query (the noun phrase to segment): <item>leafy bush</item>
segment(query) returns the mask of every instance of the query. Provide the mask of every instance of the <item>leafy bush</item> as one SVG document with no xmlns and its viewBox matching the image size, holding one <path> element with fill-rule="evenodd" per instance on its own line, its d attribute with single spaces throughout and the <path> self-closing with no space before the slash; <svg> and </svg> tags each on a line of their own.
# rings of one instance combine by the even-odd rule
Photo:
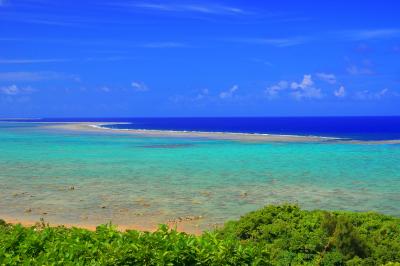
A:
<svg viewBox="0 0 400 266">
<path fill-rule="evenodd" d="M 289 265 L 309 263 L 313 265 L 380 265 L 391 262 L 400 262 L 400 219 L 371 212 L 363 213 L 347 212 L 305 211 L 294 205 L 273 206 L 273 205 L 245 215 L 238 221 L 229 222 L 219 231 L 221 239 L 236 239 L 247 245 L 255 245 L 270 255 L 270 260 L 275 264 Z"/>
<path fill-rule="evenodd" d="M 119 232 L 111 225 L 101 225 L 94 232 L 76 228 L 69 229 L 62 227 L 51 228 L 42 223 L 26 229 L 20 225 L 9 225 L 0 221 L 0 265 L 7 265 L 176 265 L 337 265 L 400 265 L 400 219 L 373 213 L 328 212 L 322 211 L 304 211 L 293 205 L 282 206 L 269 206 L 244 216 L 240 220 L 228 223 L 222 228 L 213 232 L 206 232 L 200 236 L 195 236 L 170 230 L 164 224 L 154 233 L 134 231 Z"/>
</svg>

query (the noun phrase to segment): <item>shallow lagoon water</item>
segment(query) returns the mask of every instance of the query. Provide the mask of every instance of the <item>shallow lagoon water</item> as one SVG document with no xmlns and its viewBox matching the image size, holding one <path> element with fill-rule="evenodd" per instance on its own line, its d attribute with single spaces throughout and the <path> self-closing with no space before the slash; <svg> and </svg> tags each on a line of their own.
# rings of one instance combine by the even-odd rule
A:
<svg viewBox="0 0 400 266">
<path fill-rule="evenodd" d="M 116 224 L 130 226 L 153 227 L 160 223 L 189 219 L 194 228 L 207 229 L 271 203 L 294 202 L 307 209 L 334 209 L 360 211 L 372 210 L 400 217 L 400 144 L 385 144 L 373 145 L 329 142 L 325 143 L 277 143 L 246 142 L 192 138 L 160 138 L 98 132 L 84 132 L 50 129 L 35 123 L 0 123 L 0 217 L 24 221 L 37 221 L 43 216 L 49 223 L 81 225 L 95 225 L 111 221 Z"/>
</svg>

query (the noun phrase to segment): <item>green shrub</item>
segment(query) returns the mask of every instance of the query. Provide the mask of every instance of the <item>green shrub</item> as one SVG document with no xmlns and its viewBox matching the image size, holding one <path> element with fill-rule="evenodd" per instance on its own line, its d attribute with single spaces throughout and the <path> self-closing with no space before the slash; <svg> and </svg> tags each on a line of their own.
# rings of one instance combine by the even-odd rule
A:
<svg viewBox="0 0 400 266">
<path fill-rule="evenodd" d="M 371 212 L 365 213 L 344 212 L 310 211 L 301 210 L 298 206 L 292 205 L 273 206 L 273 205 L 245 215 L 238 221 L 228 222 L 225 227 L 219 230 L 221 238 L 235 238 L 242 243 L 249 245 L 255 245 L 264 249 L 273 263 L 278 263 L 283 261 L 288 264 L 295 264 L 310 263 L 314 265 L 342 265 L 360 262 L 360 265 L 379 265 L 391 262 L 400 262 L 400 219 Z"/>
<path fill-rule="evenodd" d="M 100 225 L 95 232 L 77 228 L 49 227 L 43 223 L 27 228 L 17 225 L 8 225 L 0 220 L 0 265 L 170 265 L 399 265 L 400 261 L 400 219 L 373 213 L 328 212 L 320 211 L 305 211 L 293 205 L 269 206 L 244 216 L 238 221 L 229 222 L 222 228 L 213 232 L 206 232 L 200 236 L 195 236 L 170 230 L 165 226 L 161 226 L 155 233 L 133 231 L 119 232 L 111 225 Z"/>
</svg>

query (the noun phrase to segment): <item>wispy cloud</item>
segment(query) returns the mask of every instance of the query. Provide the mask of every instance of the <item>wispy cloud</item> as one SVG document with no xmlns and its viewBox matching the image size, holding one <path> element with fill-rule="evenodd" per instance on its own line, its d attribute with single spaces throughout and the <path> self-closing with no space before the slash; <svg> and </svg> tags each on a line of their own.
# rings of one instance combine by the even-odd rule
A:
<svg viewBox="0 0 400 266">
<path fill-rule="evenodd" d="M 140 92 L 144 92 L 149 90 L 149 89 L 146 85 L 145 83 L 138 81 L 133 81 L 131 84 L 132 87 L 135 91 Z"/>
<path fill-rule="evenodd" d="M 266 66 L 272 66 L 274 65 L 270 62 L 269 61 L 258 58 L 252 58 L 251 61 L 262 64 Z"/>
<path fill-rule="evenodd" d="M 358 30 L 350 30 L 342 31 L 338 33 L 338 36 L 346 39 L 349 40 L 359 41 L 364 40 L 385 39 L 396 37 L 400 37 L 400 29 L 394 28 L 391 28 L 387 29 L 370 29 L 364 30 L 366 29 Z"/>
<path fill-rule="evenodd" d="M 139 46 L 146 48 L 178 48 L 187 47 L 187 44 L 178 42 L 153 42 L 149 43 L 146 43 Z"/>
<path fill-rule="evenodd" d="M 251 38 L 235 39 L 231 39 L 231 41 L 245 43 L 263 45 L 269 45 L 279 47 L 286 47 L 299 45 L 307 42 L 311 39 L 308 37 L 296 36 L 298 37 L 278 38 Z"/>
<path fill-rule="evenodd" d="M 202 88 L 204 89 L 197 90 L 193 92 L 193 91 L 189 94 L 178 94 L 170 96 L 168 100 L 176 104 L 194 104 L 199 105 L 211 102 L 215 102 L 218 98 L 219 99 L 218 95 L 213 95 L 209 89 L 207 88 Z"/>
<path fill-rule="evenodd" d="M 237 85 L 233 85 L 235 86 L 232 86 L 229 90 L 221 92 L 219 95 L 220 98 L 223 99 L 229 98 L 233 97 L 235 93 L 239 88 L 239 86 Z"/>
<path fill-rule="evenodd" d="M 386 88 L 379 91 L 375 91 L 375 92 L 367 90 L 360 91 L 356 92 L 355 97 L 356 99 L 361 100 L 378 100 L 384 98 L 384 97 L 389 95 L 389 89 Z M 395 96 L 394 94 L 393 96 Z"/>
<path fill-rule="evenodd" d="M 10 96 L 14 96 L 22 94 L 28 94 L 34 92 L 34 90 L 33 89 L 29 87 L 25 87 L 21 88 L 14 84 L 14 85 L 7 86 L 3 87 L 0 87 L 0 93 L 6 95 Z"/>
<path fill-rule="evenodd" d="M 175 3 L 155 2 L 137 2 L 135 3 L 112 3 L 111 5 L 123 7 L 128 7 L 133 8 L 150 11 L 166 12 L 183 13 L 195 13 L 199 14 L 220 15 L 241 15 L 249 13 L 240 8 L 236 7 L 217 4 L 179 4 Z"/>
<path fill-rule="evenodd" d="M 195 98 L 195 100 L 201 100 L 209 96 L 209 90 L 206 88 L 205 88 L 201 90 L 200 91 Z"/>
<path fill-rule="evenodd" d="M 319 78 L 321 80 L 331 84 L 335 84 L 336 82 L 336 76 L 334 74 L 330 73 L 316 73 L 317 78 Z"/>
<path fill-rule="evenodd" d="M 4 11 L 0 17 L 0 20 L 14 22 L 18 23 L 35 24 L 53 26 L 66 26 L 71 27 L 69 26 L 80 27 L 85 27 L 89 21 L 85 18 L 76 17 L 70 16 L 57 15 L 49 13 L 39 13 L 38 11 L 34 12 L 27 12 L 18 10 L 20 11 Z M 30 8 L 35 8 L 38 6 L 34 5 L 34 6 Z M 7 6 L 9 4 L 3 4 L 3 6 Z M 15 8 L 20 6 L 17 5 Z"/>
<path fill-rule="evenodd" d="M 362 67 L 360 67 L 356 65 L 349 65 L 346 69 L 347 72 L 352 75 L 373 75 L 374 73 L 370 68 Z"/>
<path fill-rule="evenodd" d="M 28 64 L 45 63 L 52 63 L 61 62 L 65 62 L 72 61 L 69 59 L 52 58 L 50 59 L 0 59 L 0 64 Z"/>
<path fill-rule="evenodd" d="M 362 44 L 359 44 L 355 47 L 355 51 L 361 54 L 366 54 L 372 51 L 373 50 L 370 46 L 365 43 L 360 43 Z"/>
<path fill-rule="evenodd" d="M 41 72 L 0 72 L 0 81 L 10 81 L 14 82 L 25 81 L 36 82 L 34 81 L 53 80 L 67 80 L 80 81 L 80 78 L 78 76 L 61 73 L 45 71 Z"/>
<path fill-rule="evenodd" d="M 100 91 L 107 93 L 111 92 L 111 90 L 108 86 L 104 86 L 100 88 Z"/>
<path fill-rule="evenodd" d="M 107 62 L 118 61 L 131 60 L 135 58 L 123 56 L 109 56 L 107 57 L 88 57 L 81 59 L 73 59 L 70 61 L 74 61 L 91 62 Z"/>
<path fill-rule="evenodd" d="M 269 45 L 279 47 L 287 47 L 299 45 L 307 43 L 314 42 L 333 41 L 338 42 L 361 41 L 376 40 L 392 38 L 400 38 L 400 29 L 381 29 L 367 30 L 361 29 L 359 30 L 348 30 L 338 31 L 319 33 L 315 33 L 307 35 L 299 36 L 294 36 L 278 37 L 274 38 L 270 37 L 242 38 L 236 38 L 224 39 L 233 42 L 245 43 L 252 44 L 265 45 Z M 365 52 L 366 46 L 364 47 L 360 47 L 360 51 L 362 48 Z"/>
<path fill-rule="evenodd" d="M 40 64 L 53 63 L 74 62 L 79 62 L 83 63 L 88 62 L 105 62 L 116 61 L 131 60 L 135 58 L 123 56 L 109 56 L 107 57 L 97 57 L 75 58 L 59 58 L 37 59 L 24 58 L 14 59 L 1 59 L 0 57 L 0 64 Z"/>
</svg>

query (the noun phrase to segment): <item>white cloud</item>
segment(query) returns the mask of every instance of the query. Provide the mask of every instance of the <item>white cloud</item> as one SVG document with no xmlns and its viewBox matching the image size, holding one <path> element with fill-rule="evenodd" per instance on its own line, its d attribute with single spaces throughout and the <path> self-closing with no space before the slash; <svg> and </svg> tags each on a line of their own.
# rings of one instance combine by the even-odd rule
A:
<svg viewBox="0 0 400 266">
<path fill-rule="evenodd" d="M 396 38 L 400 38 L 400 28 L 394 28 L 390 29 L 379 29 L 367 30 L 369 29 L 339 31 L 325 32 L 313 35 L 291 36 L 273 38 L 267 37 L 243 38 L 229 39 L 228 41 L 245 43 L 254 44 L 260 44 L 270 45 L 278 47 L 288 47 L 302 44 L 307 43 L 314 41 L 336 41 L 345 42 L 375 40 Z"/>
<path fill-rule="evenodd" d="M 378 94 L 379 97 L 381 97 L 385 96 L 388 92 L 389 91 L 386 87 L 385 89 L 382 89 Z"/>
<path fill-rule="evenodd" d="M 33 89 L 29 87 L 21 88 L 14 84 L 14 85 L 7 86 L 3 87 L 0 87 L 0 93 L 5 95 L 12 96 L 18 95 L 21 94 L 28 94 L 33 92 L 34 91 Z"/>
<path fill-rule="evenodd" d="M 267 66 L 272 66 L 274 65 L 270 62 L 262 59 L 256 58 L 252 58 L 254 59 L 250 59 L 254 62 L 260 63 Z"/>
<path fill-rule="evenodd" d="M 316 73 L 316 75 L 319 79 L 329 83 L 331 84 L 335 84 L 336 82 L 336 76 L 334 74 L 326 73 Z"/>
<path fill-rule="evenodd" d="M 313 87 L 309 87 L 309 88 L 292 92 L 292 95 L 295 99 L 300 100 L 307 98 L 310 99 L 319 99 L 323 97 L 323 96 L 320 89 Z"/>
<path fill-rule="evenodd" d="M 67 62 L 72 60 L 66 59 L 0 59 L 0 64 L 27 64 L 46 63 L 50 63 L 63 62 Z"/>
<path fill-rule="evenodd" d="M 131 84 L 132 88 L 136 91 L 141 92 L 147 91 L 149 90 L 147 86 L 142 82 L 133 81 Z"/>
<path fill-rule="evenodd" d="M 311 86 L 315 83 L 312 80 L 312 76 L 310 75 L 304 75 L 302 80 L 301 83 L 293 82 L 291 84 L 291 88 L 294 89 L 306 89 L 306 88 Z"/>
<path fill-rule="evenodd" d="M 300 83 L 294 82 L 291 83 L 292 94 L 291 92 L 291 94 L 295 99 L 300 100 L 307 98 L 311 99 L 314 98 L 319 99 L 317 98 L 322 98 L 322 93 L 320 89 L 315 87 L 311 75 L 304 75 L 303 79 Z"/>
<path fill-rule="evenodd" d="M 235 92 L 239 89 L 238 85 L 235 85 L 228 90 L 229 91 L 224 91 L 219 94 L 219 97 L 222 99 L 229 98 L 233 96 Z"/>
<path fill-rule="evenodd" d="M 300 36 L 296 37 L 284 38 L 257 38 L 237 39 L 232 40 L 230 41 L 245 43 L 253 44 L 266 45 L 270 45 L 278 47 L 288 47 L 298 45 L 305 43 L 309 41 L 309 38 Z"/>
<path fill-rule="evenodd" d="M 340 98 L 345 97 L 346 94 L 346 90 L 344 86 L 342 84 L 337 91 L 336 89 L 334 92 L 334 96 L 338 97 Z"/>
<path fill-rule="evenodd" d="M 11 85 L 7 87 L 2 87 L 1 86 L 0 91 L 2 94 L 11 95 L 15 95 L 19 94 L 20 90 L 16 85 Z"/>
<path fill-rule="evenodd" d="M 195 100 L 199 100 L 203 99 L 209 95 L 209 90 L 206 88 L 205 88 L 201 90 L 200 91 L 195 98 Z"/>
<path fill-rule="evenodd" d="M 372 91 L 366 90 L 360 91 L 356 93 L 355 98 L 359 100 L 378 100 L 385 97 L 386 95 L 387 97 L 389 93 L 389 89 L 385 88 L 381 90 L 376 92 L 370 92 Z M 392 96 L 396 96 L 394 93 Z"/>
<path fill-rule="evenodd" d="M 314 86 L 314 82 L 311 75 L 304 75 L 301 82 L 289 82 L 284 80 L 277 83 L 267 88 L 265 92 L 269 98 L 276 98 L 279 94 L 284 93 L 288 94 L 294 98 L 298 100 L 306 99 L 307 98 L 311 99 L 314 98 L 316 99 L 324 97 L 320 89 Z"/>
<path fill-rule="evenodd" d="M 278 82 L 278 83 L 273 85 L 269 87 L 265 90 L 265 93 L 271 98 L 278 96 L 280 92 L 288 88 L 289 86 L 289 82 L 283 80 L 283 81 Z"/>
<path fill-rule="evenodd" d="M 152 43 L 147 43 L 142 45 L 142 47 L 147 48 L 178 48 L 187 47 L 187 45 L 183 43 L 177 42 L 156 42 Z"/>
<path fill-rule="evenodd" d="M 109 87 L 105 86 L 104 86 L 100 88 L 100 90 L 107 93 L 111 91 L 111 89 Z"/>
<path fill-rule="evenodd" d="M 236 7 L 213 4 L 204 5 L 206 4 L 185 4 L 165 3 L 161 3 L 143 2 L 141 3 L 126 3 L 112 4 L 115 6 L 136 8 L 146 10 L 151 10 L 161 12 L 189 13 L 205 14 L 214 15 L 239 15 L 248 14 L 243 10 Z"/>
<path fill-rule="evenodd" d="M 344 31 L 340 33 L 341 36 L 349 40 L 359 41 L 363 40 L 382 39 L 389 39 L 395 37 L 399 37 L 400 35 L 400 29 L 394 28 L 390 28 L 388 29 L 380 29 L 358 30 L 354 30 Z"/>
<path fill-rule="evenodd" d="M 32 82 L 46 80 L 69 80 L 80 81 L 79 77 L 75 75 L 70 75 L 62 73 L 52 72 L 0 72 L 0 81 L 30 81 Z"/>
<path fill-rule="evenodd" d="M 373 75 L 374 73 L 374 72 L 370 67 L 364 66 L 360 67 L 356 65 L 352 64 L 354 65 L 349 65 L 346 69 L 347 72 L 351 75 Z"/>
</svg>

